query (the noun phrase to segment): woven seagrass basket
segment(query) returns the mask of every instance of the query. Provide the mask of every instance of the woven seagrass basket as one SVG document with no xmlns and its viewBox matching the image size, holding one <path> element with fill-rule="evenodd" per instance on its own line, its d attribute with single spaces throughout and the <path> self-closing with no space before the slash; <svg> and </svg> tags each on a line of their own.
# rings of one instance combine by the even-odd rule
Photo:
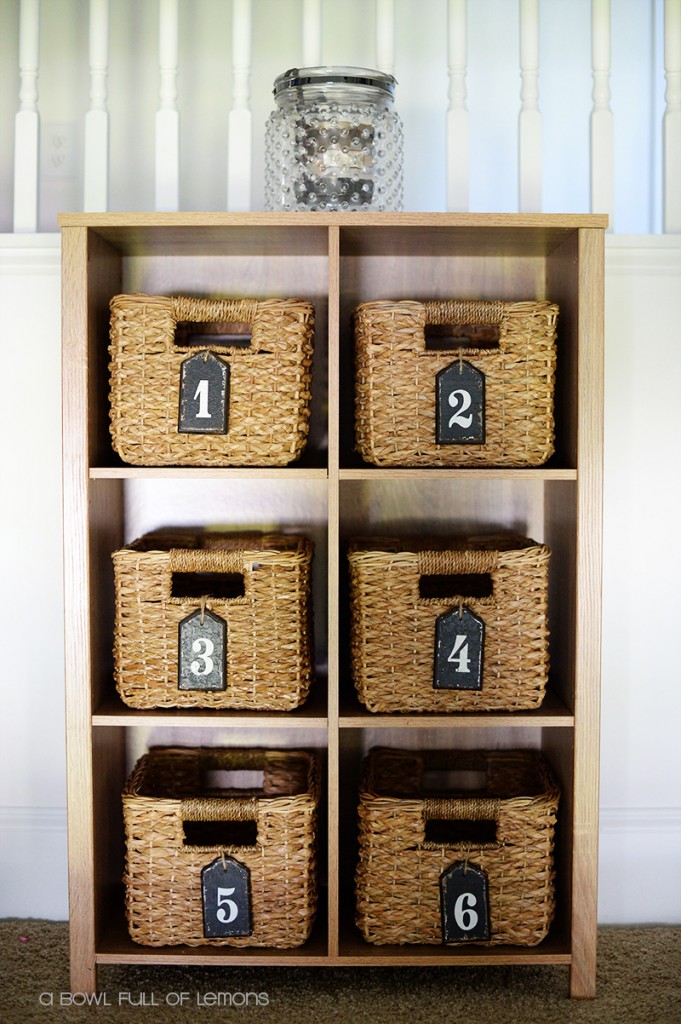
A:
<svg viewBox="0 0 681 1024">
<path fill-rule="evenodd" d="M 318 764 L 315 756 L 306 752 L 207 748 L 152 748 L 136 765 L 122 794 L 126 845 L 125 887 L 127 923 L 132 940 L 144 945 L 214 945 L 294 947 L 306 942 L 313 924 L 317 900 L 316 855 L 317 808 L 319 797 Z M 230 859 L 236 861 L 242 874 L 247 875 L 248 927 L 235 929 L 251 934 L 217 936 L 220 910 L 224 921 L 235 897 L 233 879 L 227 875 L 217 906 L 204 893 L 202 872 L 210 866 L 228 869 Z M 248 789 L 216 788 L 214 774 L 236 771 L 262 772 L 262 784 Z"/>
<path fill-rule="evenodd" d="M 549 666 L 547 611 L 549 548 L 516 535 L 494 535 L 483 538 L 356 538 L 349 545 L 352 674 L 360 700 L 373 712 L 527 710 L 540 706 L 544 698 Z M 476 680 L 472 661 L 474 638 L 466 648 L 459 622 L 473 621 L 482 636 L 477 653 L 480 677 Z M 478 688 L 467 688 L 477 681 Z"/>
<path fill-rule="evenodd" d="M 152 533 L 113 553 L 115 596 L 114 673 L 117 688 L 124 702 L 134 708 L 186 707 L 265 710 L 290 710 L 305 702 L 313 677 L 310 575 L 313 544 L 308 538 L 292 535 L 210 532 L 161 531 Z"/>
<path fill-rule="evenodd" d="M 314 316 L 313 305 L 299 299 L 265 300 L 215 300 L 135 294 L 115 296 L 111 301 L 110 340 L 110 426 L 114 450 L 128 463 L 147 466 L 180 464 L 202 466 L 256 465 L 285 465 L 299 458 L 308 435 Z M 206 359 L 210 355 L 226 393 L 223 421 L 208 408 L 206 387 L 206 407 L 193 422 L 194 433 L 179 428 L 183 404 L 181 381 L 189 358 Z M 193 385 L 185 400 L 200 408 L 200 390 Z M 250 325 L 251 341 L 245 345 L 233 331 L 243 330 L 243 325 Z M 191 343 L 192 324 L 196 326 L 201 344 Z M 230 377 L 225 385 L 221 374 Z"/>
<path fill-rule="evenodd" d="M 536 945 L 546 936 L 555 911 L 554 833 L 560 792 L 545 760 L 537 751 L 412 751 L 377 748 L 366 758 L 359 807 L 359 860 L 356 875 L 356 922 L 366 941 L 377 944 L 440 943 L 459 945 L 464 943 Z M 442 883 L 452 869 L 459 870 L 463 892 L 454 911 L 462 927 L 457 939 L 450 933 Z M 486 875 L 487 909 L 481 896 L 466 894 L 468 873 Z M 481 784 L 475 791 L 457 788 L 470 771 L 480 776 Z M 487 916 L 487 937 L 481 938 L 484 917 Z"/>
<path fill-rule="evenodd" d="M 383 301 L 363 303 L 355 310 L 355 432 L 357 449 L 366 461 L 379 466 L 538 466 L 554 453 L 554 383 L 556 360 L 555 336 L 558 307 L 548 302 L 453 301 Z M 479 396 L 471 403 L 471 390 L 461 393 L 457 372 L 465 367 L 478 378 Z M 440 418 L 451 427 L 456 419 L 474 433 L 441 431 Z M 438 325 L 447 327 L 444 337 L 427 340 L 428 333 Z M 438 382 L 438 374 L 454 372 L 454 383 Z M 441 399 L 447 412 L 440 412 Z"/>
</svg>

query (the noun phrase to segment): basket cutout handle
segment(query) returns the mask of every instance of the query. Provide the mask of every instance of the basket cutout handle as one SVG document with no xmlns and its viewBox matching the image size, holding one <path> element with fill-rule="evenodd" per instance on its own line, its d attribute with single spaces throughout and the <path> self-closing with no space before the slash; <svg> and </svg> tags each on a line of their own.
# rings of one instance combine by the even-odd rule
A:
<svg viewBox="0 0 681 1024">
<path fill-rule="evenodd" d="M 254 299 L 220 300 L 200 299 L 182 296 L 176 296 L 171 299 L 172 318 L 174 322 L 173 345 L 182 348 L 201 348 L 206 349 L 223 348 L 249 349 L 252 344 L 252 327 L 256 319 L 258 310 L 258 301 Z"/>
<path fill-rule="evenodd" d="M 448 575 L 452 574 L 471 575 L 491 574 L 498 568 L 498 551 L 485 549 L 465 548 L 467 549 L 431 550 L 423 550 L 418 553 L 418 570 L 420 575 Z"/>
<path fill-rule="evenodd" d="M 486 350 L 494 350 L 499 348 L 501 333 L 500 328 L 504 313 L 504 304 L 500 302 L 463 300 L 451 300 L 449 301 L 430 301 L 423 304 L 424 321 L 424 341 L 426 351 L 459 351 L 463 349 Z"/>
<path fill-rule="evenodd" d="M 476 601 L 485 604 L 494 599 L 494 573 L 498 565 L 498 552 L 486 550 L 449 550 L 447 551 L 421 551 L 418 555 L 418 600 L 431 600 L 442 601 L 461 607 L 464 602 Z"/>
<path fill-rule="evenodd" d="M 425 799 L 423 805 L 424 842 L 435 847 L 482 846 L 496 845 L 498 841 L 498 824 L 500 804 L 498 799 L 490 797 L 440 797 Z"/>
<path fill-rule="evenodd" d="M 171 549 L 169 553 L 169 597 L 173 599 L 197 601 L 202 598 L 229 601 L 243 599 L 247 594 L 247 567 L 244 563 L 243 551 L 237 550 Z"/>
</svg>

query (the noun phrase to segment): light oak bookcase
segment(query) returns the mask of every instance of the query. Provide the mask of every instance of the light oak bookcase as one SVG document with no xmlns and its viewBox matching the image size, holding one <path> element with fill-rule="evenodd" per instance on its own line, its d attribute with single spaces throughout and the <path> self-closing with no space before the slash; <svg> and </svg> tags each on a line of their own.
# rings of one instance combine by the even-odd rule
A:
<svg viewBox="0 0 681 1024">
<path fill-rule="evenodd" d="M 568 964 L 571 995 L 589 997 L 595 992 L 597 872 L 601 553 L 603 240 L 606 217 L 581 215 L 132 213 L 128 214 L 64 214 L 60 219 L 63 243 L 64 505 L 71 983 L 73 991 L 94 992 L 98 964 L 400 965 Z M 234 494 L 258 481 L 266 511 L 274 483 L 280 496 L 310 487 L 317 497 L 308 527 L 317 542 L 315 585 L 318 678 L 306 706 L 289 713 L 134 711 L 119 701 L 112 679 L 113 583 L 110 553 L 129 539 L 135 503 L 126 499 L 141 480 L 162 524 L 164 496 L 170 483 L 191 504 L 193 489 L 205 482 Z M 352 918 L 358 776 L 363 754 L 377 744 L 398 746 L 537 747 L 546 752 L 563 790 L 557 842 L 558 914 L 548 937 L 537 947 L 370 946 L 355 929 Z M 320 852 L 321 905 L 311 940 L 298 950 L 145 948 L 131 942 L 124 923 L 122 877 L 124 850 L 120 792 L 138 752 L 158 741 L 179 744 L 317 747 L 325 764 L 325 797 Z M 471 528 L 511 527 L 551 546 L 550 589 L 551 673 L 548 695 L 541 709 L 527 713 L 375 715 L 358 703 L 350 680 L 345 542 L 352 534 L 427 530 L 459 532 Z M 298 296 L 312 300 L 316 309 L 313 409 L 309 443 L 299 464 L 280 469 L 133 468 L 122 463 L 111 449 L 108 427 L 108 304 L 112 295 L 127 291 L 215 295 Z M 556 453 L 545 467 L 534 469 L 376 469 L 362 463 L 353 451 L 352 308 L 374 298 L 454 298 L 549 299 L 560 305 L 556 402 Z"/>
</svg>

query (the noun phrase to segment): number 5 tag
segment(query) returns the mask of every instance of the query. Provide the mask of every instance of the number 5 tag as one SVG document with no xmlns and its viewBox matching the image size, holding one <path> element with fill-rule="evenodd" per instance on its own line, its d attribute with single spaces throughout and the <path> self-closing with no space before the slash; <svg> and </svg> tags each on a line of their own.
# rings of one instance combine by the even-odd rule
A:
<svg viewBox="0 0 681 1024">
<path fill-rule="evenodd" d="M 203 868 L 201 873 L 204 937 L 213 938 L 247 936 L 252 934 L 250 879 L 250 872 L 246 866 L 231 858 L 219 857 Z"/>
<path fill-rule="evenodd" d="M 439 372 L 436 378 L 436 444 L 485 444 L 485 378 L 483 373 L 466 361 L 459 360 Z"/>
</svg>

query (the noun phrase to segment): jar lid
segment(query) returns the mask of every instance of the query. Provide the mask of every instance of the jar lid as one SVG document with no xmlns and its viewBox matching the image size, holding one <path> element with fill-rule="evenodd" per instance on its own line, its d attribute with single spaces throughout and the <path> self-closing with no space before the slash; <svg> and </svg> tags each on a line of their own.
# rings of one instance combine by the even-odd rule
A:
<svg viewBox="0 0 681 1024">
<path fill-rule="evenodd" d="M 294 68 L 287 70 L 275 79 L 273 92 L 275 96 L 291 88 L 296 88 L 310 84 L 322 86 L 326 84 L 353 84 L 378 88 L 393 96 L 396 80 L 392 75 L 375 70 L 363 68 L 336 66 L 321 66 L 317 67 Z"/>
</svg>

